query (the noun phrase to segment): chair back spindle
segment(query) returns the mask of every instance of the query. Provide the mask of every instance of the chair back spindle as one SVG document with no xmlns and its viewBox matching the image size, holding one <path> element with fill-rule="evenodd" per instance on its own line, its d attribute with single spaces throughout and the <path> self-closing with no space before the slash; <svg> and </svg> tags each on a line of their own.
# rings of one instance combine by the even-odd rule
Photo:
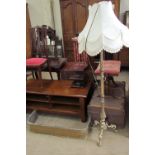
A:
<svg viewBox="0 0 155 155">
<path fill-rule="evenodd" d="M 72 38 L 73 46 L 73 51 L 74 61 L 77 62 L 83 62 L 87 63 L 88 61 L 88 56 L 86 52 L 84 52 L 81 54 L 79 54 L 78 49 L 78 44 L 77 37 L 73 37 L 75 38 Z"/>
</svg>

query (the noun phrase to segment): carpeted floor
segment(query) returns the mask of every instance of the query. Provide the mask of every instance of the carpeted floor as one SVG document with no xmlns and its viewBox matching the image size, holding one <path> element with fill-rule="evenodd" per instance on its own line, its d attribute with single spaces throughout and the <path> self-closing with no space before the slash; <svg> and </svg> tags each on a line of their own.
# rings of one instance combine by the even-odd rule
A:
<svg viewBox="0 0 155 155">
<path fill-rule="evenodd" d="M 129 140 L 127 132 L 128 132 L 127 128 L 118 131 L 118 133 L 114 133 L 110 131 L 105 131 L 103 136 L 102 145 L 101 147 L 97 147 L 96 143 L 98 139 L 98 130 L 94 127 L 86 139 L 77 139 L 73 138 L 61 137 L 44 134 L 42 134 L 30 132 L 28 128 L 27 129 L 27 155 L 128 155 L 128 150 Z"/>
<path fill-rule="evenodd" d="M 98 134 L 99 133 L 97 128 L 96 127 L 92 127 L 87 137 L 83 139 L 79 139 L 66 137 L 62 137 L 45 134 L 36 133 L 29 130 L 29 126 L 27 126 L 27 137 L 26 135 L 27 144 L 26 149 L 27 147 L 27 155 L 128 155 L 129 153 L 129 126 L 128 119 L 127 119 L 125 128 L 123 129 L 119 129 L 117 133 L 115 133 L 109 130 L 104 132 L 102 142 L 102 146 L 100 147 L 97 146 Z M 127 71 L 124 71 L 120 73 L 119 77 L 115 78 L 117 80 L 122 81 L 126 81 L 126 90 L 128 93 L 128 88 L 129 78 L 128 80 L 129 75 Z M 44 74 L 44 78 L 48 78 L 48 74 Z M 54 77 L 56 80 L 56 76 L 54 73 Z M 65 124 L 65 120 L 63 123 Z"/>
</svg>

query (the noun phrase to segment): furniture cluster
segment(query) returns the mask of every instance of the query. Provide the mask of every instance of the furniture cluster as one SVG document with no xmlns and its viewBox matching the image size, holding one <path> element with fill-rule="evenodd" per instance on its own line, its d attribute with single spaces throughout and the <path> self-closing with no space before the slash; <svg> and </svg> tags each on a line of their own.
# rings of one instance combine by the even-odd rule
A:
<svg viewBox="0 0 155 155">
<path fill-rule="evenodd" d="M 27 80 L 26 97 L 27 110 L 34 110 L 46 112 L 51 113 L 55 113 L 75 116 L 79 116 L 82 122 L 86 122 L 88 113 L 91 117 L 91 121 L 99 120 L 99 115 L 101 108 L 100 99 L 97 88 L 94 87 L 94 83 L 92 73 L 90 66 L 90 59 L 86 53 L 78 54 L 78 48 L 77 39 L 73 38 L 81 31 L 85 24 L 88 14 L 87 9 L 88 5 L 98 1 L 96 0 L 76 0 L 78 1 L 70 0 L 60 0 L 61 9 L 62 17 L 64 49 L 63 50 L 62 41 L 56 36 L 56 32 L 48 26 L 44 25 L 31 28 L 30 22 L 27 27 L 27 34 L 29 33 L 31 37 L 27 37 L 27 44 L 31 45 L 27 47 L 27 54 L 26 67 L 27 71 L 32 71 L 33 80 Z M 109 61 L 104 61 L 105 87 L 105 109 L 107 116 L 108 121 L 117 125 L 123 128 L 125 120 L 125 112 L 124 108 L 125 100 L 125 82 L 116 82 L 113 80 L 113 76 L 119 75 L 121 64 L 125 64 L 125 66 L 129 66 L 127 62 L 128 57 L 124 56 L 124 59 L 120 61 L 121 53 L 118 55 L 112 55 L 115 60 Z M 51 80 L 46 80 L 42 78 L 41 71 L 46 71 L 50 73 Z M 114 0 L 115 9 L 115 13 L 118 14 L 119 0 Z M 58 76 L 58 80 L 53 80 L 51 72 L 56 72 Z M 95 73 L 97 77 L 99 67 L 92 63 L 92 67 L 96 69 Z M 105 52 L 105 58 L 108 58 L 108 56 Z M 27 76 L 31 75 L 28 72 Z M 93 61 L 97 59 L 94 57 Z"/>
<path fill-rule="evenodd" d="M 27 58 L 27 70 L 34 70 L 34 74 L 37 70 L 39 72 L 33 80 L 27 80 L 26 98 L 27 102 L 27 110 L 31 110 L 41 111 L 49 113 L 53 113 L 69 115 L 76 116 L 80 117 L 82 122 L 85 122 L 87 119 L 87 115 L 91 115 L 91 121 L 98 120 L 100 119 L 100 113 L 101 107 L 99 94 L 97 94 L 98 90 L 94 86 L 92 79 L 92 75 L 88 61 L 89 61 L 89 56 L 85 53 L 81 54 L 83 55 L 78 54 L 78 44 L 76 38 L 72 38 L 74 61 L 67 61 L 67 58 L 61 57 L 52 57 L 47 47 L 47 39 L 45 34 L 48 32 L 50 40 L 54 39 L 55 33 L 54 34 L 51 28 L 49 32 L 44 30 L 42 31 L 39 27 L 32 29 L 33 34 L 37 29 L 39 33 L 37 37 L 40 35 L 45 37 L 38 42 L 44 42 L 38 45 L 36 36 L 33 36 L 32 41 L 33 39 L 32 46 L 33 51 L 32 58 Z M 124 108 L 125 100 L 125 83 L 115 83 L 113 76 L 118 76 L 120 72 L 121 62 L 113 60 L 104 60 L 103 65 L 104 65 L 105 85 L 105 91 L 106 95 L 105 100 L 105 109 L 107 116 L 108 121 L 115 124 L 119 127 L 123 127 L 125 120 L 125 112 Z M 42 79 L 41 71 L 48 71 L 51 76 L 51 80 Z M 58 74 L 58 80 L 53 80 L 51 72 L 56 71 Z M 96 77 L 100 71 L 99 63 L 95 71 Z M 43 26 L 44 29 L 48 27 Z"/>
<path fill-rule="evenodd" d="M 86 79 L 86 74 L 85 72 L 88 68 L 88 64 L 84 61 L 88 58 L 86 54 L 79 55 L 77 48 L 77 42 L 73 38 L 74 54 L 74 61 L 68 62 L 64 55 L 62 45 L 62 41 L 58 39 L 54 30 L 48 26 L 43 25 L 43 26 L 31 28 L 31 45 L 32 50 L 31 57 L 28 57 L 26 61 L 26 67 L 27 71 L 32 71 L 33 79 L 27 80 L 26 94 L 26 98 L 27 110 L 34 110 L 48 113 L 67 114 L 65 115 L 79 116 L 84 123 L 87 119 L 87 106 L 89 102 L 92 90 L 92 84 L 90 80 Z M 42 78 L 42 71 L 46 71 L 50 73 L 51 80 L 46 80 Z M 58 76 L 58 80 L 53 80 L 51 72 L 56 72 Z"/>
<path fill-rule="evenodd" d="M 97 95 L 98 90 L 94 86 L 92 79 L 92 75 L 90 75 L 90 67 L 88 64 L 89 59 L 86 53 L 79 55 L 78 52 L 77 40 L 74 37 L 73 42 L 73 49 L 74 61 L 68 62 L 66 58 L 54 58 L 48 57 L 49 53 L 47 53 L 47 57 L 44 56 L 44 54 L 40 54 L 40 58 L 36 57 L 27 59 L 27 69 L 33 69 L 36 65 L 29 66 L 29 61 L 33 59 L 38 60 L 36 59 L 42 60 L 42 64 L 40 64 L 39 73 L 35 80 L 27 80 L 27 87 L 26 91 L 27 97 L 27 110 L 34 110 L 46 112 L 51 113 L 63 114 L 75 116 L 79 116 L 84 123 L 87 119 L 87 115 L 91 115 L 91 121 L 99 120 L 101 107 L 99 94 Z M 105 100 L 105 109 L 107 114 L 107 118 L 110 123 L 115 123 L 119 127 L 123 127 L 125 120 L 125 112 L 124 108 L 125 100 L 125 83 L 117 83 L 113 80 L 113 76 L 118 76 L 120 72 L 121 62 L 112 60 L 104 60 L 103 65 L 104 65 L 105 85 L 105 91 L 106 95 Z M 48 64 L 53 64 L 57 70 L 58 75 L 58 80 L 45 80 L 41 78 L 41 70 L 52 72 L 52 67 Z M 100 73 L 99 64 L 95 71 L 96 76 Z M 61 60 L 65 60 L 64 63 L 60 62 Z M 47 66 L 44 68 L 44 64 Z M 39 66 L 39 62 L 38 64 L 37 68 Z M 92 94 L 94 90 L 94 94 Z"/>
</svg>

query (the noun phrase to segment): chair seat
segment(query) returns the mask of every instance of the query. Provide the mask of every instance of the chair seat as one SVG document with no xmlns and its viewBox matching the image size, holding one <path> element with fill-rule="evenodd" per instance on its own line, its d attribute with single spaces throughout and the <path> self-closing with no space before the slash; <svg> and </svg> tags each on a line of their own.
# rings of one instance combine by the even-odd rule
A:
<svg viewBox="0 0 155 155">
<path fill-rule="evenodd" d="M 87 72 L 86 71 L 88 67 L 88 66 L 89 65 L 84 62 L 67 62 L 63 68 L 61 70 L 61 79 L 68 80 L 85 80 L 87 76 Z"/>
<path fill-rule="evenodd" d="M 49 66 L 53 69 L 58 70 L 62 68 L 65 64 L 67 62 L 67 58 L 62 58 L 54 59 L 56 58 L 53 58 L 49 59 Z"/>
<path fill-rule="evenodd" d="M 30 58 L 26 60 L 26 66 L 29 67 L 38 67 L 45 63 L 47 60 L 46 58 Z"/>
<path fill-rule="evenodd" d="M 83 72 L 88 66 L 89 65 L 84 62 L 67 62 L 65 66 L 63 67 L 62 71 L 74 71 L 75 72 L 76 71 Z"/>
<path fill-rule="evenodd" d="M 104 74 L 113 75 L 111 76 L 117 75 L 115 76 L 119 75 L 120 72 L 121 62 L 116 60 L 104 60 L 103 63 L 103 68 Z M 95 71 L 95 74 L 100 74 L 100 63 Z"/>
</svg>

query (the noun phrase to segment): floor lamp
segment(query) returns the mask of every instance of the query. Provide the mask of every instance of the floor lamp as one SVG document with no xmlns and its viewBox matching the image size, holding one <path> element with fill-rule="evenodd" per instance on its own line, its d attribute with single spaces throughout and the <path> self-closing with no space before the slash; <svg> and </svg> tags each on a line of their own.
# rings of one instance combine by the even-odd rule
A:
<svg viewBox="0 0 155 155">
<path fill-rule="evenodd" d="M 109 0 L 104 0 L 104 1 L 97 3 L 94 4 L 88 8 L 89 12 L 88 18 L 85 26 L 81 33 L 79 34 L 78 39 L 78 45 L 79 53 L 81 53 L 84 51 L 86 51 L 88 55 L 93 56 L 94 56 L 100 53 L 100 68 L 101 82 L 100 80 L 101 88 L 101 93 L 100 91 L 102 109 L 101 110 L 101 116 L 99 124 L 100 124 L 100 129 L 98 145 L 100 146 L 103 135 L 103 131 L 109 127 L 111 128 L 115 127 L 112 125 L 108 125 L 105 120 L 106 116 L 104 108 L 104 72 L 103 74 L 104 67 L 102 63 L 103 63 L 103 51 L 105 51 L 111 53 L 118 53 L 123 46 L 129 47 L 129 32 L 128 28 L 121 23 L 115 15 L 113 8 L 112 2 Z"/>
</svg>

